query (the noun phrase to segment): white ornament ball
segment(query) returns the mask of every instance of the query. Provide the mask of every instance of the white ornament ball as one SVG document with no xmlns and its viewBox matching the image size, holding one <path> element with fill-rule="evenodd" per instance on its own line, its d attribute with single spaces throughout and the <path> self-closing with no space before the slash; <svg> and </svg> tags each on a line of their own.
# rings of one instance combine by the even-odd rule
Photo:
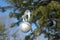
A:
<svg viewBox="0 0 60 40">
<path fill-rule="evenodd" d="M 31 30 L 31 26 L 30 23 L 26 22 L 22 22 L 21 21 L 20 26 L 21 31 L 25 33 Z"/>
</svg>

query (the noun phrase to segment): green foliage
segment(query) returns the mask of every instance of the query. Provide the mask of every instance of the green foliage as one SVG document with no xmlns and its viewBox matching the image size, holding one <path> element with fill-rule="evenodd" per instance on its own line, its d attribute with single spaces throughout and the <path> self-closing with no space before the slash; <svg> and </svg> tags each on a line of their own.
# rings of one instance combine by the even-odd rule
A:
<svg viewBox="0 0 60 40">
<path fill-rule="evenodd" d="M 25 37 L 25 40 L 29 40 L 30 39 L 30 35 L 29 35 Z"/>
<path fill-rule="evenodd" d="M 11 11 L 9 14 L 10 19 L 11 18 L 13 17 L 13 13 Z"/>
<path fill-rule="evenodd" d="M 14 27 L 16 24 L 17 23 L 11 23 L 10 27 Z"/>
<path fill-rule="evenodd" d="M 6 25 L 0 23 L 0 31 L 3 33 L 5 30 L 4 26 Z"/>
<path fill-rule="evenodd" d="M 7 11 L 2 7 L 0 5 L 0 10 L 3 12 Z"/>
</svg>

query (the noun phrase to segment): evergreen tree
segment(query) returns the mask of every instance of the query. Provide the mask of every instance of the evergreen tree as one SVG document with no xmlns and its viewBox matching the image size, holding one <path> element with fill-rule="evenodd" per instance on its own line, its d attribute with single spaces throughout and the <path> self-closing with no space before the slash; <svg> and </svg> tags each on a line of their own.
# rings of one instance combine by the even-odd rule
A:
<svg viewBox="0 0 60 40">
<path fill-rule="evenodd" d="M 13 27 L 16 25 L 20 25 L 19 24 L 21 20 L 20 19 L 24 13 L 26 11 L 24 10 L 28 10 L 27 9 L 31 11 L 31 19 L 30 17 L 31 23 L 34 23 L 35 24 L 37 28 L 33 31 L 32 32 L 32 33 L 25 37 L 25 40 L 33 40 L 39 36 L 43 33 L 45 34 L 45 37 L 48 37 L 48 40 L 59 40 L 60 38 L 60 0 L 5 0 L 8 2 L 12 4 L 12 6 L 2 7 L 0 7 L 0 8 L 4 13 L 5 9 L 12 8 L 14 9 L 12 13 L 11 11 L 9 14 L 10 18 L 14 17 L 18 19 L 16 20 L 20 20 L 18 22 L 13 24 L 13 25 L 10 26 Z M 16 10 L 20 11 L 17 13 Z M 47 29 L 48 31 L 49 32 L 46 31 Z M 37 23 L 35 22 L 38 21 Z"/>
</svg>

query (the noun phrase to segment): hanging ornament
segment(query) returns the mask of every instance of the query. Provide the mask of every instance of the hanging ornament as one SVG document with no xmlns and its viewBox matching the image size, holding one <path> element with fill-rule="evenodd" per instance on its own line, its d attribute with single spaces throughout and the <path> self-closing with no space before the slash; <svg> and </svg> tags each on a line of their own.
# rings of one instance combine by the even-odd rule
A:
<svg viewBox="0 0 60 40">
<path fill-rule="evenodd" d="M 31 27 L 31 25 L 27 22 L 22 22 L 20 25 L 20 27 L 21 31 L 26 33 L 26 32 L 30 31 Z"/>
<path fill-rule="evenodd" d="M 28 10 L 27 9 L 22 17 L 23 20 L 22 21 L 19 26 L 20 26 L 21 31 L 25 33 L 31 30 L 31 24 L 29 23 L 30 21 L 30 11 Z"/>
</svg>

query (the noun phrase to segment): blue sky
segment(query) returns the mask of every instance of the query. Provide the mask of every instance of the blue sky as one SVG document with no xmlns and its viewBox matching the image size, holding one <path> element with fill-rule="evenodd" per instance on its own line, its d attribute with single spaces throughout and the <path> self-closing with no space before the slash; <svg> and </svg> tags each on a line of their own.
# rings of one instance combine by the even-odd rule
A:
<svg viewBox="0 0 60 40">
<path fill-rule="evenodd" d="M 10 35 L 10 40 L 18 40 L 19 39 L 18 36 L 20 36 L 21 38 L 24 38 L 25 37 L 25 35 L 28 35 L 31 31 L 27 33 L 23 33 L 23 32 L 22 33 L 18 26 L 15 26 L 15 27 L 9 29 L 9 24 L 13 22 L 17 22 L 16 18 L 14 18 L 10 19 L 8 13 L 11 12 L 12 10 L 8 10 L 6 12 L 0 12 L 0 18 L 3 17 L 3 20 L 2 21 L 5 22 L 5 28 L 8 29 L 5 32 L 8 33 Z M 7 2 L 5 2 L 5 0 L 0 0 L 0 6 L 8 6 L 8 5 L 12 5 L 7 3 Z M 37 40 L 47 40 L 47 38 L 44 38 L 44 34 L 43 34 L 37 38 Z M 11 36 L 13 34 L 17 31 L 16 35 L 17 35 L 17 37 L 14 39 L 14 37 Z M 36 28 L 34 24 L 32 24 L 33 31 Z M 0 21 L 0 23 L 2 22 Z M 1 20 L 1 19 L 0 19 Z M 15 21 L 14 20 L 15 20 Z M 24 36 L 24 37 L 23 36 Z"/>
</svg>

